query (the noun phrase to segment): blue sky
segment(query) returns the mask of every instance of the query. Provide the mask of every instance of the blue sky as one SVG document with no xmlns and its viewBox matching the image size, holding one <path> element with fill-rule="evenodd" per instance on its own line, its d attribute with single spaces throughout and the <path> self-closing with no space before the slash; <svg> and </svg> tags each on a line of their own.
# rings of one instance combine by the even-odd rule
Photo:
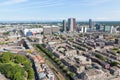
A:
<svg viewBox="0 0 120 80">
<path fill-rule="evenodd" d="M 120 0 L 0 0 L 0 21 L 23 21 L 50 21 L 61 20 L 66 19 L 70 17 L 75 17 L 77 20 L 82 21 L 86 21 L 90 18 L 94 20 L 100 21 L 104 20 L 105 21 L 110 20 L 108 21 L 112 21 L 116 20 L 116 21 L 120 20 Z"/>
</svg>

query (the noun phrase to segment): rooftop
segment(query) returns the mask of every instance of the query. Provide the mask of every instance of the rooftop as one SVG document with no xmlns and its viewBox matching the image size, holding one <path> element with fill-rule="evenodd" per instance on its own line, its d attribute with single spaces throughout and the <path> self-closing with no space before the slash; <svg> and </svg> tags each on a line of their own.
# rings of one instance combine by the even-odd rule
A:
<svg viewBox="0 0 120 80">
<path fill-rule="evenodd" d="M 97 69 L 88 69 L 90 70 L 86 70 L 85 73 L 90 76 L 97 75 L 102 73 L 102 71 Z"/>
</svg>

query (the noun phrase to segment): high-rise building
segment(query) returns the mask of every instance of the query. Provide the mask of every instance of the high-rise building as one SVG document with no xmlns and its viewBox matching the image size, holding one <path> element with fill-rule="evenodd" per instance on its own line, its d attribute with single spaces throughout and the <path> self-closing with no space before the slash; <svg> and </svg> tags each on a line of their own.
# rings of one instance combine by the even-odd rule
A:
<svg viewBox="0 0 120 80">
<path fill-rule="evenodd" d="M 99 32 L 100 28 L 100 24 L 95 24 L 96 30 L 98 30 Z"/>
<path fill-rule="evenodd" d="M 79 32 L 84 33 L 88 32 L 87 31 L 87 27 L 85 26 L 81 26 L 81 31 Z"/>
<path fill-rule="evenodd" d="M 104 25 L 104 32 L 110 32 L 111 30 L 111 26 Z"/>
<path fill-rule="evenodd" d="M 76 31 L 77 27 L 76 26 L 76 19 L 74 18 L 69 18 L 68 21 L 68 28 L 70 32 L 72 32 Z"/>
<path fill-rule="evenodd" d="M 114 31 L 114 27 L 112 26 L 110 26 L 110 33 L 113 33 Z"/>
<path fill-rule="evenodd" d="M 67 30 L 66 25 L 67 27 L 66 23 L 66 20 L 63 20 L 63 31 L 66 32 Z"/>
<path fill-rule="evenodd" d="M 91 31 L 93 27 L 93 24 L 92 19 L 89 19 L 89 27 Z"/>
</svg>

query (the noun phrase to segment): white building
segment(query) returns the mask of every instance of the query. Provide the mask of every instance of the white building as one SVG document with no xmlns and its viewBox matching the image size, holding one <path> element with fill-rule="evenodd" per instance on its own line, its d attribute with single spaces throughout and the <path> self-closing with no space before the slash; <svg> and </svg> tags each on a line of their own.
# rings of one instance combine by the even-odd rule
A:
<svg viewBox="0 0 120 80">
<path fill-rule="evenodd" d="M 87 31 L 87 27 L 85 26 L 81 26 L 81 31 L 79 32 L 84 33 L 88 32 Z"/>
<path fill-rule="evenodd" d="M 117 33 L 117 28 L 116 28 L 113 26 L 111 26 L 110 34 L 111 33 Z"/>
<path fill-rule="evenodd" d="M 25 29 L 24 32 L 25 36 L 27 33 L 28 32 L 30 31 L 34 34 L 43 32 L 43 28 L 32 28 L 30 29 Z"/>
</svg>

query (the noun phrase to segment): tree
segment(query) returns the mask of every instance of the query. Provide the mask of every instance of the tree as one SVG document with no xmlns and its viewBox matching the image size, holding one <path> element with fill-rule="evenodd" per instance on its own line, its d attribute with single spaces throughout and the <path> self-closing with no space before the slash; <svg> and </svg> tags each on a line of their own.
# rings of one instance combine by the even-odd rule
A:
<svg viewBox="0 0 120 80">
<path fill-rule="evenodd" d="M 34 79 L 34 73 L 32 68 L 31 67 L 28 71 L 28 80 L 30 80 Z"/>
<path fill-rule="evenodd" d="M 16 64 L 17 63 L 23 64 L 27 59 L 25 56 L 21 55 L 16 55 L 15 60 Z"/>
<path fill-rule="evenodd" d="M 25 70 L 24 76 L 27 78 L 28 78 L 28 74 Z"/>
<path fill-rule="evenodd" d="M 96 57 L 103 61 L 107 60 L 106 59 L 106 58 L 101 55 L 97 54 L 95 54 Z"/>
<path fill-rule="evenodd" d="M 1 62 L 4 63 L 6 63 L 10 61 L 10 57 L 8 53 L 4 54 L 2 54 Z"/>
<path fill-rule="evenodd" d="M 116 52 L 119 53 L 120 53 L 120 49 L 119 51 Z"/>
<path fill-rule="evenodd" d="M 11 76 L 11 71 L 8 71 L 6 75 L 9 79 Z"/>
<path fill-rule="evenodd" d="M 6 32 L 4 32 L 3 35 L 9 35 L 10 32 L 8 31 Z"/>
<path fill-rule="evenodd" d="M 30 61 L 27 60 L 27 61 L 22 62 L 25 68 L 25 66 L 30 66 L 31 65 Z"/>
<path fill-rule="evenodd" d="M 110 65 L 112 66 L 116 66 L 120 63 L 116 62 L 111 62 Z"/>
<path fill-rule="evenodd" d="M 31 66 L 32 66 L 30 60 L 25 57 L 26 56 L 15 54 L 13 54 L 9 52 L 6 52 L 1 55 L 0 56 L 0 61 L 3 63 L 0 63 L 0 72 L 6 76 L 8 78 L 12 80 L 25 80 L 26 77 L 27 79 L 29 75 L 30 79 L 31 80 L 35 79 L 34 78 L 34 72 Z"/>
<path fill-rule="evenodd" d="M 24 80 L 24 78 L 21 74 L 20 72 L 16 72 L 14 75 L 14 76 L 13 80 Z"/>
<path fill-rule="evenodd" d="M 70 72 L 69 76 L 72 78 L 76 75 L 72 72 Z"/>
</svg>

